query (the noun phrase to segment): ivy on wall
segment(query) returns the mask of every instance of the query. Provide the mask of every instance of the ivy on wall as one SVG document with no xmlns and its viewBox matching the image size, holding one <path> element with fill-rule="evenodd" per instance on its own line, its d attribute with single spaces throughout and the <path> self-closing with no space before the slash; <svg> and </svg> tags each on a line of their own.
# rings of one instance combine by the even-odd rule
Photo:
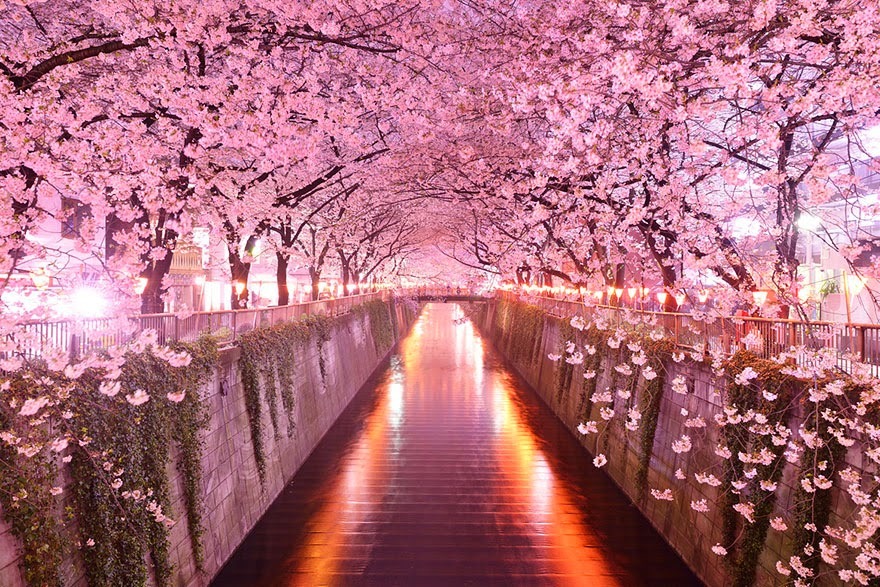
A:
<svg viewBox="0 0 880 587">
<path fill-rule="evenodd" d="M 10 524 L 12 532 L 19 540 L 22 546 L 22 557 L 20 565 L 25 582 L 30 586 L 60 587 L 62 583 L 59 570 L 62 558 L 63 545 L 58 518 L 53 514 L 56 507 L 55 499 L 50 492 L 58 475 L 55 460 L 23 457 L 5 443 L 0 445 L 0 502 L 5 520 Z M 10 424 L 8 415 L 0 410 L 0 430 L 6 430 Z M 10 393 L 16 393 L 15 385 L 28 385 L 28 376 L 16 380 Z"/>
<path fill-rule="evenodd" d="M 393 308 L 386 303 L 379 300 L 374 300 L 365 303 L 355 308 L 356 315 L 369 317 L 369 321 L 376 352 L 381 354 L 388 350 L 394 342 L 395 332 L 394 324 L 392 320 Z"/>
<path fill-rule="evenodd" d="M 313 340 L 318 351 L 318 364 L 322 384 L 326 386 L 327 372 L 324 344 L 329 340 L 331 331 L 340 318 L 317 315 L 308 315 L 298 320 L 252 330 L 242 335 L 239 340 L 241 352 L 240 365 L 243 389 L 257 468 L 260 480 L 264 485 L 267 467 L 262 419 L 263 405 L 267 404 L 273 429 L 277 438 L 280 434 L 277 399 L 279 395 L 287 418 L 287 433 L 290 437 L 294 432 L 295 414 L 294 384 L 296 373 L 296 357 L 301 348 Z M 374 299 L 352 309 L 356 316 L 369 318 L 371 333 L 377 352 L 381 353 L 388 350 L 394 342 L 395 335 L 391 315 L 392 309 L 389 303 Z"/>
<path fill-rule="evenodd" d="M 26 399 L 37 381 L 58 390 L 56 404 L 61 418 L 50 426 L 45 416 L 35 421 L 13 424 L 13 414 L 0 412 L 4 430 L 29 425 L 29 438 L 72 438 L 76 441 L 21 457 L 4 444 L 0 461 L 0 492 L 4 516 L 23 545 L 22 573 L 29 586 L 60 585 L 59 567 L 69 541 L 63 537 L 75 528 L 88 584 L 100 586 L 145 586 L 151 574 L 159 586 L 169 586 L 172 572 L 167 534 L 171 523 L 169 465 L 173 443 L 179 447 L 178 467 L 183 479 L 187 523 L 197 565 L 202 561 L 201 465 L 202 447 L 199 432 L 207 424 L 199 390 L 210 377 L 218 360 L 216 341 L 207 337 L 195 343 L 174 345 L 177 351 L 185 350 L 192 359 L 186 367 L 173 367 L 151 351 L 127 354 L 115 381 L 120 385 L 114 394 L 99 392 L 104 368 L 90 368 L 70 376 L 51 371 L 39 363 L 10 375 L 10 392 Z M 56 487 L 58 455 L 68 451 L 72 479 L 67 488 L 63 518 L 58 513 L 63 488 Z M 133 402 L 125 398 L 138 394 L 150 396 L 147 401 Z M 149 555 L 150 570 L 144 555 Z"/>
<path fill-rule="evenodd" d="M 635 483 L 638 491 L 643 494 L 647 488 L 648 473 L 666 384 L 667 375 L 665 365 L 669 364 L 674 348 L 674 344 L 667 340 L 656 340 L 647 335 L 641 339 L 640 344 L 648 359 L 647 365 L 651 367 L 657 374 L 655 378 L 645 383 L 641 393 L 639 407 L 642 414 L 639 441 L 640 446 L 638 464 L 635 475 Z M 635 387 L 631 392 L 636 393 Z"/>
<path fill-rule="evenodd" d="M 542 310 L 535 306 L 515 301 L 502 300 L 495 308 L 492 327 L 497 334 L 500 346 L 505 355 L 513 362 L 531 366 L 540 359 L 543 346 L 543 329 L 545 316 Z"/>
<path fill-rule="evenodd" d="M 820 547 L 822 536 L 818 530 L 827 526 L 831 517 L 833 501 L 833 487 L 824 488 L 813 483 L 809 492 L 799 484 L 793 498 L 793 505 L 795 525 L 792 551 L 799 556 L 803 565 L 818 575 L 822 562 Z M 820 472 L 828 479 L 834 479 L 842 468 L 841 463 L 845 463 L 846 449 L 832 434 L 832 427 L 828 425 L 818 425 L 824 420 L 807 414 L 803 427 L 807 433 L 814 434 L 817 441 L 814 446 L 806 446 L 800 460 L 801 464 L 800 477 L 814 482 L 814 472 Z M 850 379 L 844 385 L 844 393 L 852 405 L 863 394 L 872 392 L 869 385 L 859 384 Z M 817 415 L 834 409 L 836 402 L 833 396 L 812 403 L 813 414 Z M 875 411 L 865 416 L 874 421 L 880 420 L 880 414 Z M 875 586 L 880 583 L 874 579 L 868 583 Z"/>
<path fill-rule="evenodd" d="M 574 373 L 574 364 L 564 360 L 556 371 L 554 396 L 557 404 L 561 404 L 565 397 L 567 391 L 570 389 Z M 562 347 L 569 341 L 576 339 L 577 330 L 572 327 L 567 321 L 561 321 L 557 330 L 558 334 L 559 346 Z M 528 338 L 526 342 L 531 342 L 532 338 Z"/>
<path fill-rule="evenodd" d="M 770 464 L 752 464 L 758 473 L 751 480 L 744 476 L 745 465 L 738 457 L 724 460 L 723 481 L 728 488 L 736 481 L 746 484 L 737 494 L 729 490 L 720 497 L 720 510 L 722 517 L 722 533 L 724 544 L 729 545 L 726 562 L 733 587 L 746 587 L 753 584 L 760 555 L 764 548 L 777 493 L 762 490 L 758 483 L 758 479 L 778 484 L 783 472 L 785 443 L 773 444 L 771 434 L 756 434 L 750 426 L 725 426 L 722 430 L 723 441 L 733 455 L 758 452 L 765 449 L 774 455 Z M 783 374 L 784 365 L 763 359 L 746 350 L 740 350 L 727 360 L 725 368 L 728 372 L 739 373 L 749 366 L 758 374 L 756 380 L 745 386 L 730 379 L 727 389 L 727 403 L 743 411 L 760 409 L 769 415 L 767 425 L 771 428 L 788 420 L 792 413 L 791 400 L 799 383 L 790 376 Z M 753 522 L 744 525 L 734 507 L 747 499 L 754 505 Z M 779 399 L 772 405 L 763 396 L 763 391 L 775 395 Z M 785 406 L 774 410 L 774 405 Z"/>
<path fill-rule="evenodd" d="M 241 352 L 239 364 L 256 465 L 261 483 L 265 483 L 266 461 L 262 417 L 263 403 L 267 404 L 275 436 L 280 435 L 278 421 L 278 383 L 282 383 L 280 393 L 287 420 L 287 432 L 289 437 L 294 431 L 295 407 L 294 388 L 296 352 L 307 342 L 314 339 L 319 351 L 322 380 L 325 376 L 325 368 L 323 364 L 323 343 L 328 337 L 333 318 L 320 316 L 306 316 L 301 320 L 281 323 L 271 326 L 254 329 L 240 336 L 239 345 Z"/>
</svg>

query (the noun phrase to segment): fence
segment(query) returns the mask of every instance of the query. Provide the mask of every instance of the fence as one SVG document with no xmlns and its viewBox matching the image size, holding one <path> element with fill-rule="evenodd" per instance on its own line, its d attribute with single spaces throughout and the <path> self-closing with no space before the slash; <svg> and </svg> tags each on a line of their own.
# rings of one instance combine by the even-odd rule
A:
<svg viewBox="0 0 880 587">
<path fill-rule="evenodd" d="M 247 309 L 231 311 L 197 312 L 183 318 L 175 314 L 155 314 L 127 317 L 35 322 L 23 324 L 23 331 L 16 336 L 17 347 L 28 359 L 40 356 L 51 349 L 63 350 L 73 357 L 126 342 L 147 329 L 155 330 L 160 344 L 176 340 L 191 341 L 206 333 L 216 334 L 225 341 L 232 342 L 241 334 L 258 327 L 271 325 L 300 318 L 304 315 L 340 315 L 349 312 L 353 307 L 372 300 L 383 299 L 383 292 L 364 294 L 277 307 Z"/>
<path fill-rule="evenodd" d="M 485 297 L 485 291 L 467 287 L 453 286 L 436 286 L 426 287 L 422 287 L 406 288 L 399 291 L 406 295 L 422 298 L 442 298 L 469 297 Z"/>
<path fill-rule="evenodd" d="M 880 325 L 807 322 L 749 317 L 729 317 L 699 320 L 689 314 L 651 311 L 587 304 L 577 301 L 545 297 L 529 296 L 525 299 L 551 314 L 565 318 L 580 315 L 592 320 L 602 315 L 614 328 L 621 325 L 629 318 L 636 322 L 652 324 L 683 349 L 692 349 L 703 343 L 708 350 L 719 350 L 729 353 L 745 347 L 766 359 L 797 346 L 810 349 L 833 348 L 843 361 L 851 358 L 880 367 Z M 384 291 L 364 294 L 277 307 L 211 312 L 198 312 L 186 317 L 170 314 L 156 314 L 127 317 L 27 323 L 16 339 L 18 350 L 30 358 L 40 356 L 50 349 L 59 349 L 75 356 L 126 342 L 145 330 L 153 329 L 162 344 L 175 340 L 194 340 L 204 333 L 213 333 L 232 343 L 242 332 L 299 318 L 304 315 L 340 315 L 365 302 L 385 298 Z M 456 295 L 456 288 L 413 289 L 398 291 L 402 295 Z M 503 296 L 520 297 L 512 292 L 502 292 Z M 12 349 L 0 349 L 0 358 Z M 458 295 L 476 295 L 468 290 Z"/>
<path fill-rule="evenodd" d="M 633 322 L 652 324 L 664 331 L 665 336 L 684 349 L 693 349 L 703 344 L 707 350 L 719 350 L 730 353 L 740 348 L 747 348 L 763 358 L 771 358 L 794 347 L 801 347 L 812 350 L 827 348 L 835 350 L 842 361 L 852 359 L 880 367 L 880 324 L 849 324 L 829 322 L 809 322 L 751 317 L 711 317 L 698 320 L 690 314 L 649 311 L 611 306 L 589 305 L 583 302 L 545 297 L 528 296 L 525 300 L 558 317 L 568 318 L 579 315 L 591 320 L 602 315 L 613 327 L 623 325 L 629 316 Z M 504 296 L 519 298 L 514 292 L 504 292 Z"/>
</svg>

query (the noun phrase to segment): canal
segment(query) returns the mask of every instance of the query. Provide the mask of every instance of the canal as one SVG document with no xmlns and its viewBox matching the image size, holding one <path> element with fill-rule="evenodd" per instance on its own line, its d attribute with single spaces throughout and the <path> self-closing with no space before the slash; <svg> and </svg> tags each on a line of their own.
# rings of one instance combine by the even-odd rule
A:
<svg viewBox="0 0 880 587">
<path fill-rule="evenodd" d="M 504 363 L 455 304 L 429 304 L 391 358 L 389 366 L 363 388 L 212 584 L 216 587 L 356 585 L 408 586 L 437 585 L 646 585 L 679 586 L 700 584 L 685 565 L 605 475 L 594 468 L 587 454 L 541 400 Z"/>
</svg>

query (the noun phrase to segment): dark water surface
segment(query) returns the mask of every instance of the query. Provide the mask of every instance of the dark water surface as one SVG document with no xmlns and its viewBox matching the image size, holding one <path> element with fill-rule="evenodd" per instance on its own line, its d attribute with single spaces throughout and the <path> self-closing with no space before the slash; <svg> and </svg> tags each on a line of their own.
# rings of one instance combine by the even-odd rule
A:
<svg viewBox="0 0 880 587">
<path fill-rule="evenodd" d="M 673 586 L 701 584 L 621 493 L 591 462 L 590 458 L 541 400 L 507 369 L 488 341 L 483 340 L 470 323 L 457 324 L 462 309 L 452 304 L 429 304 L 380 377 L 362 389 L 214 582 L 214 586 L 429 585 L 652 585 Z"/>
</svg>

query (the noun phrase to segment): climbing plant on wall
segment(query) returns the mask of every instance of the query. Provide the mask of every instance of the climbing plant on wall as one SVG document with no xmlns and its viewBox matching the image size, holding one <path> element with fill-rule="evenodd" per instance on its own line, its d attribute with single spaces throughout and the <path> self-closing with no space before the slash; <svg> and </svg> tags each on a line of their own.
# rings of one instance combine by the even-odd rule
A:
<svg viewBox="0 0 880 587">
<path fill-rule="evenodd" d="M 394 310 L 386 303 L 379 300 L 373 300 L 363 304 L 358 307 L 358 314 L 369 316 L 369 322 L 374 343 L 377 353 L 382 353 L 390 348 L 394 341 L 394 328 L 391 316 Z"/>
<path fill-rule="evenodd" d="M 127 349 L 113 349 L 104 356 L 96 355 L 76 365 L 67 364 L 69 357 L 51 356 L 10 374 L 3 385 L 14 397 L 0 412 L 4 425 L 4 458 L 0 460 L 3 514 L 23 544 L 23 574 L 29 585 L 59 585 L 59 564 L 65 552 L 63 536 L 74 529 L 89 585 L 145 585 L 150 574 L 160 586 L 169 585 L 172 571 L 168 547 L 168 529 L 172 522 L 168 468 L 173 443 L 179 447 L 177 466 L 183 478 L 185 513 L 196 562 L 201 564 L 201 441 L 199 432 L 207 422 L 199 393 L 217 363 L 217 345 L 212 338 L 165 347 L 156 344 L 149 331 Z M 71 480 L 65 489 L 57 478 L 57 465 L 70 463 Z M 70 494 L 63 519 L 58 517 L 64 491 Z M 44 394 L 47 389 L 57 390 L 52 398 Z M 151 571 L 146 567 L 145 554 L 149 555 Z M 20 446 L 13 455 L 9 446 Z"/>
<path fill-rule="evenodd" d="M 59 520 L 56 515 L 57 503 L 51 489 L 56 485 L 57 470 L 55 458 L 27 458 L 10 446 L 4 443 L 0 447 L 0 503 L 4 517 L 22 546 L 22 559 L 20 565 L 25 582 L 32 587 L 41 586 L 58 587 L 62 585 L 59 569 L 64 551 Z M 15 379 L 9 392 L 18 393 L 19 385 L 29 385 L 30 376 L 24 376 Z M 0 410 L 0 430 L 8 431 L 12 423 L 7 414 Z"/>
<path fill-rule="evenodd" d="M 583 435 L 596 435 L 594 465 L 602 468 L 608 461 L 604 453 L 621 446 L 616 430 L 638 431 L 639 459 L 635 480 L 654 500 L 672 502 L 682 494 L 692 496 L 689 509 L 718 523 L 710 526 L 719 541 L 710 550 L 724 559 L 728 584 L 742 586 L 755 582 L 770 531 L 783 534 L 774 538 L 775 573 L 796 585 L 818 584 L 832 573 L 842 580 L 866 584 L 880 571 L 880 548 L 875 537 L 880 521 L 875 508 L 878 498 L 877 472 L 880 467 L 880 434 L 876 424 L 880 408 L 880 383 L 872 367 L 823 344 L 786 348 L 770 358 L 759 357 L 769 342 L 777 344 L 782 334 L 792 341 L 791 332 L 776 328 L 768 333 L 752 328 L 743 335 L 741 345 L 729 354 L 725 342 L 731 336 L 703 315 L 710 328 L 703 328 L 695 315 L 672 323 L 689 345 L 676 346 L 671 339 L 668 319 L 623 309 L 584 306 L 584 315 L 570 317 L 569 324 L 580 332 L 559 340 L 546 359 L 560 362 L 552 371 L 565 373 L 571 364 L 582 364 L 585 381 L 578 412 L 584 418 L 577 428 Z M 651 455 L 655 452 L 661 405 L 681 412 L 682 421 L 672 415 L 664 435 L 679 465 L 669 477 L 660 470 L 652 487 L 647 487 Z M 495 330 L 503 351 L 512 356 L 517 344 L 512 328 L 521 302 L 502 299 L 496 307 Z M 559 378 L 548 381 L 547 397 L 558 396 Z M 707 378 L 700 394 L 694 393 L 693 374 Z M 664 399 L 669 391 L 685 396 L 669 406 Z M 610 427 L 615 418 L 626 419 L 622 426 Z M 713 437 L 712 447 L 698 444 Z M 688 455 L 696 447 L 702 454 Z M 742 321 L 730 321 L 738 329 Z"/>
<path fill-rule="evenodd" d="M 323 366 L 323 344 L 327 337 L 333 318 L 318 315 L 302 317 L 303 319 L 255 329 L 240 336 L 239 341 L 241 356 L 239 363 L 246 407 L 257 469 L 261 483 L 265 483 L 266 461 L 262 420 L 263 406 L 267 405 L 275 434 L 279 434 L 277 409 L 278 383 L 282 383 L 280 393 L 287 418 L 287 434 L 292 435 L 294 428 L 295 409 L 294 386 L 296 353 L 305 344 L 314 339 L 319 350 L 320 361 Z M 325 375 L 322 367 L 321 376 Z"/>
<path fill-rule="evenodd" d="M 277 399 L 279 395 L 287 418 L 287 435 L 292 435 L 294 430 L 295 412 L 294 384 L 297 366 L 295 360 L 304 346 L 313 342 L 318 350 L 318 364 L 322 385 L 326 384 L 327 374 L 324 344 L 328 341 L 332 327 L 340 319 L 319 315 L 308 315 L 299 320 L 258 328 L 243 334 L 239 340 L 241 352 L 240 367 L 246 407 L 259 478 L 265 484 L 266 460 L 262 417 L 264 406 L 268 409 L 275 436 L 280 435 Z M 372 337 L 377 350 L 388 350 L 394 339 L 389 303 L 375 299 L 352 309 L 355 315 L 369 318 Z"/>
<path fill-rule="evenodd" d="M 655 441 L 656 432 L 664 393 L 666 386 L 666 369 L 665 365 L 669 363 L 674 346 L 666 340 L 654 340 L 647 336 L 641 343 L 648 358 L 647 364 L 657 376 L 650 380 L 646 380 L 640 396 L 641 423 L 640 432 L 640 446 L 638 466 L 635 477 L 638 490 L 643 493 L 647 488 L 648 471 Z"/>
<path fill-rule="evenodd" d="M 747 368 L 757 376 L 752 379 L 740 378 L 729 379 L 725 401 L 737 411 L 727 416 L 731 425 L 722 426 L 722 437 L 728 450 L 738 457 L 725 459 L 722 482 L 736 490 L 724 492 L 721 501 L 722 533 L 728 552 L 726 560 L 731 576 L 731 585 L 743 587 L 753 584 L 759 557 L 764 547 L 777 494 L 773 491 L 780 481 L 785 461 L 783 457 L 786 442 L 774 441 L 774 434 L 760 433 L 764 430 L 774 431 L 784 425 L 791 413 L 791 400 L 799 383 L 783 373 L 783 365 L 761 359 L 742 349 L 727 361 L 726 366 L 731 372 L 742 373 Z M 768 416 L 756 426 L 736 426 L 736 414 L 760 413 Z"/>
</svg>

